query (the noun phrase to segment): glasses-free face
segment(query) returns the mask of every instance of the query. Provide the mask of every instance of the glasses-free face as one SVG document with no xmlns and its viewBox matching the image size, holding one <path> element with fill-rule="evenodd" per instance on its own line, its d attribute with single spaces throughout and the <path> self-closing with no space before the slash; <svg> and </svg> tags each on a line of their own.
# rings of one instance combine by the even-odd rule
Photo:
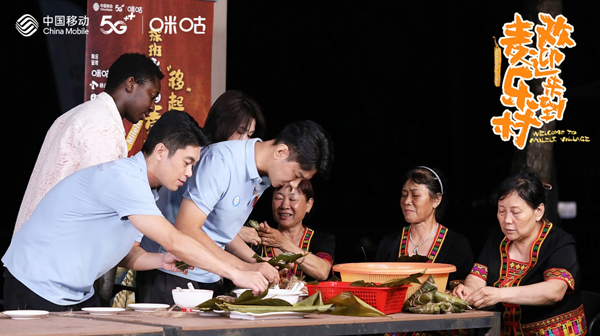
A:
<svg viewBox="0 0 600 336">
<path fill-rule="evenodd" d="M 256 122 L 253 118 L 247 127 L 241 126 L 227 139 L 230 140 L 247 140 L 251 138 L 254 135 L 255 131 Z"/>
<path fill-rule="evenodd" d="M 312 198 L 307 200 L 305 195 L 303 194 L 297 189 L 289 187 L 284 187 L 274 191 L 272 202 L 272 206 L 273 216 L 277 223 L 284 228 L 293 227 L 297 225 L 301 225 L 303 220 L 307 213 L 311 210 L 313 202 Z"/>
<path fill-rule="evenodd" d="M 506 237 L 512 241 L 526 241 L 537 235 L 540 229 L 538 224 L 541 220 L 543 216 L 545 208 L 543 203 L 534 209 L 524 200 L 520 197 L 515 190 L 502 199 L 498 201 L 497 217 L 502 230 Z"/>
<path fill-rule="evenodd" d="M 160 79 L 156 78 L 152 81 L 148 81 L 142 84 L 137 84 L 131 76 L 125 83 L 125 89 L 128 93 L 127 100 L 125 104 L 124 118 L 134 124 L 148 117 L 155 107 L 155 99 L 159 96 L 161 89 Z"/>
<path fill-rule="evenodd" d="M 188 178 L 192 177 L 192 170 L 195 163 L 198 162 L 201 148 L 196 146 L 189 146 L 178 150 L 171 156 L 168 155 L 168 150 L 161 161 L 155 173 L 164 187 L 172 191 L 176 190 L 184 184 Z"/>
<path fill-rule="evenodd" d="M 438 198 L 431 198 L 429 190 L 424 184 L 418 184 L 409 179 L 404 185 L 402 189 L 400 203 L 406 222 L 411 224 L 415 224 L 427 221 L 428 220 L 435 219 L 435 209 L 441 200 L 441 196 Z"/>
</svg>

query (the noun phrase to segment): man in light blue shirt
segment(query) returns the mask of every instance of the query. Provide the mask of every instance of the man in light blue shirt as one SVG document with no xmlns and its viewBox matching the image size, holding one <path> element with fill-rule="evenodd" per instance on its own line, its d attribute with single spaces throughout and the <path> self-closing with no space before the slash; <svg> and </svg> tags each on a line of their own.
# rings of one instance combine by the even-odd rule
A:
<svg viewBox="0 0 600 336">
<path fill-rule="evenodd" d="M 327 177 L 333 160 L 333 143 L 321 126 L 311 121 L 303 121 L 290 124 L 273 140 L 263 142 L 258 139 L 242 141 L 227 141 L 213 144 L 203 149 L 199 164 L 195 167 L 194 177 L 186 182 L 185 186 L 177 191 L 162 191 L 158 205 L 163 213 L 178 229 L 199 241 L 218 257 L 241 269 L 259 271 L 271 282 L 278 280 L 278 271 L 266 263 L 258 263 L 252 258 L 254 251 L 237 235 L 264 190 L 270 186 L 290 185 L 296 188 L 300 181 L 312 178 L 318 171 Z M 186 286 L 189 281 L 197 288 L 208 288 L 221 295 L 224 290 L 220 276 L 209 270 L 196 268 L 184 274 L 163 269 L 136 273 L 136 299 L 140 302 L 173 302 L 169 288 Z M 165 252 L 171 250 L 152 241 L 150 237 L 143 237 L 141 245 L 147 252 Z"/>
<path fill-rule="evenodd" d="M 240 270 L 214 255 L 195 240 L 175 229 L 162 215 L 156 204 L 153 189 L 160 187 L 174 191 L 181 187 L 192 174 L 192 167 L 199 159 L 200 147 L 207 142 L 195 120 L 185 112 L 172 111 L 164 114 L 153 127 L 140 153 L 134 156 L 93 166 L 74 173 L 60 182 L 42 199 L 30 218 L 15 235 L 2 261 L 6 267 L 4 295 L 6 309 L 40 309 L 59 311 L 100 305 L 92 283 L 117 264 L 133 269 L 144 270 L 160 268 L 176 271 L 175 262 L 180 259 L 191 265 L 209 269 L 238 283 L 249 285 L 256 293 L 265 290 L 268 282 L 260 273 Z M 164 245 L 171 254 L 146 253 L 135 240 L 141 233 Z"/>
</svg>

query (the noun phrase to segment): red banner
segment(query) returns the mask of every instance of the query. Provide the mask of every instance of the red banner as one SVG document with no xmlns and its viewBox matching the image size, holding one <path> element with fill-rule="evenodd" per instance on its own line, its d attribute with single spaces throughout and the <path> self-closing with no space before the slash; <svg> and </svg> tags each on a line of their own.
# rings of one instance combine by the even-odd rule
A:
<svg viewBox="0 0 600 336">
<path fill-rule="evenodd" d="M 161 82 L 162 89 L 154 110 L 148 118 L 134 125 L 124 120 L 130 156 L 140 150 L 149 130 L 162 113 L 172 110 L 189 112 L 202 126 L 211 104 L 211 63 L 213 31 L 213 11 L 214 2 L 193 0 L 163 1 L 141 0 L 105 0 L 101 2 L 89 1 L 87 11 L 89 22 L 89 32 L 86 43 L 85 88 L 85 100 L 94 99 L 96 95 L 104 91 L 109 67 L 121 54 L 134 52 L 145 54 L 153 59 L 165 76 Z"/>
</svg>

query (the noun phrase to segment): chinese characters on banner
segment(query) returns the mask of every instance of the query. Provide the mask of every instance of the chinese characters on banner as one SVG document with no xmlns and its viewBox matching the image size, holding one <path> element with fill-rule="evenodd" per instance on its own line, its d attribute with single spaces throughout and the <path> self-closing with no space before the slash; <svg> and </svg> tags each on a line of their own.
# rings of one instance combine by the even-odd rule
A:
<svg viewBox="0 0 600 336">
<path fill-rule="evenodd" d="M 516 108 L 516 112 L 506 109 L 500 117 L 492 117 L 491 122 L 494 133 L 500 136 L 503 141 L 508 141 L 512 138 L 515 146 L 521 150 L 525 147 L 531 128 L 541 128 L 544 123 L 548 123 L 554 120 L 562 120 L 568 100 L 564 96 L 566 89 L 560 76 L 561 70 L 557 67 L 564 61 L 565 55 L 559 49 L 575 46 L 575 41 L 571 38 L 571 34 L 574 30 L 573 26 L 567 23 L 567 19 L 562 14 L 553 19 L 550 14 L 539 13 L 539 19 L 541 23 L 534 27 L 534 22 L 523 20 L 520 14 L 515 13 L 513 22 L 508 23 L 503 26 L 503 37 L 498 40 L 499 45 L 503 48 L 503 53 L 508 61 L 508 67 L 503 78 L 501 104 L 508 108 Z M 526 82 L 535 79 L 542 80 L 543 93 L 536 96 L 530 91 L 530 87 Z M 532 39 L 536 37 L 534 44 Z"/>
<path fill-rule="evenodd" d="M 94 99 L 96 95 L 104 91 L 109 67 L 123 53 L 142 53 L 153 59 L 165 76 L 161 82 L 162 90 L 156 101 L 155 110 L 144 120 L 134 125 L 124 119 L 129 155 L 133 155 L 140 150 L 149 130 L 162 113 L 172 110 L 186 111 L 203 125 L 211 103 L 211 65 L 213 26 L 213 10 L 214 2 L 193 0 L 163 1 L 141 0 L 106 0 L 96 2 L 92 1 L 88 2 L 89 32 L 86 43 L 85 100 Z"/>
</svg>

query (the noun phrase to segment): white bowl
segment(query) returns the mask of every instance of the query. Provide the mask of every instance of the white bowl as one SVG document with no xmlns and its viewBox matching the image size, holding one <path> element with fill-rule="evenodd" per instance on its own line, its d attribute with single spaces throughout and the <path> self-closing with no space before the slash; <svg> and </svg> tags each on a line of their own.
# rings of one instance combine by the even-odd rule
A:
<svg viewBox="0 0 600 336">
<path fill-rule="evenodd" d="M 290 290 L 282 289 L 268 289 L 268 292 L 264 299 L 275 298 L 284 300 L 292 304 L 296 304 L 299 300 L 300 292 L 291 292 Z M 233 291 L 236 295 L 238 297 L 244 292 L 251 289 L 237 289 Z"/>
<path fill-rule="evenodd" d="M 192 290 L 190 289 L 173 289 L 172 294 L 175 304 L 181 308 L 193 308 L 202 303 L 213 298 L 213 290 L 197 289 Z"/>
</svg>

